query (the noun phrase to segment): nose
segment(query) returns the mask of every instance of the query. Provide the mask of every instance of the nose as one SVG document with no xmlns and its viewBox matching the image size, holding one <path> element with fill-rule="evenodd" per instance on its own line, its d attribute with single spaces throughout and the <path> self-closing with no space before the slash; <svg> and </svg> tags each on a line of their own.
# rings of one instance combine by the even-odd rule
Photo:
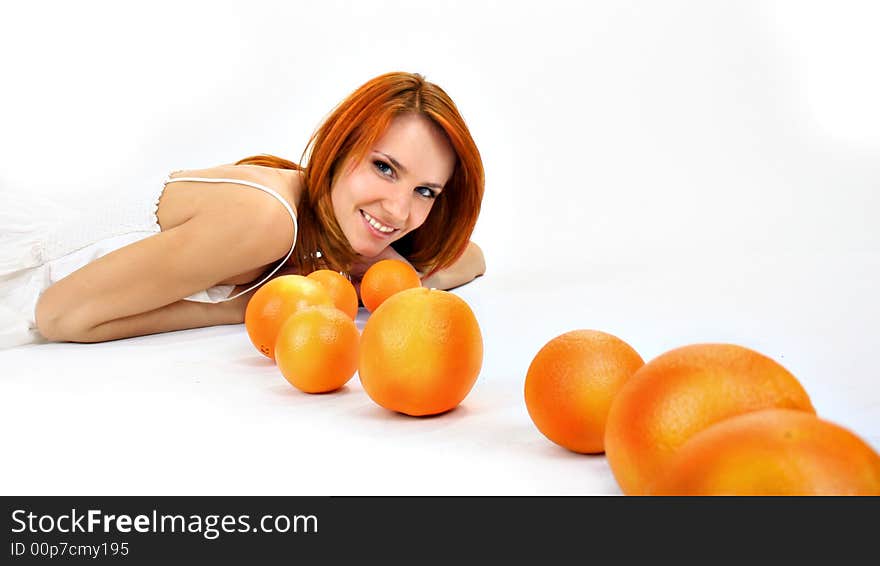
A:
<svg viewBox="0 0 880 566">
<path fill-rule="evenodd" d="M 410 212 L 412 189 L 405 188 L 401 187 L 389 192 L 383 200 L 382 207 L 387 216 L 388 221 L 392 222 L 398 228 L 403 228 L 408 220 Z"/>
</svg>

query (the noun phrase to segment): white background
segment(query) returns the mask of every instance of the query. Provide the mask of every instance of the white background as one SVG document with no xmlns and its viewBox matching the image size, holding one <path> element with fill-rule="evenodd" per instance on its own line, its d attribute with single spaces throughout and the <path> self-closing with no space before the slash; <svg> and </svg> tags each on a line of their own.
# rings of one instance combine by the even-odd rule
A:
<svg viewBox="0 0 880 566">
<path fill-rule="evenodd" d="M 325 423 L 321 437 L 299 438 L 283 449 L 301 450 L 317 467 L 302 484 L 266 480 L 242 463 L 234 480 L 182 478 L 168 470 L 157 445 L 161 443 L 194 471 L 207 462 L 229 468 L 221 447 L 253 456 L 284 436 L 276 427 L 254 445 L 228 431 L 197 456 L 177 431 L 190 420 L 155 423 L 134 436 L 148 452 L 121 462 L 105 455 L 100 466 L 120 466 L 112 479 L 89 466 L 62 479 L 36 472 L 54 461 L 43 449 L 66 433 L 89 440 L 107 419 L 168 414 L 166 396 L 150 396 L 151 410 L 135 403 L 137 386 L 118 385 L 123 359 L 146 381 L 165 382 L 180 367 L 217 397 L 234 392 L 197 377 L 199 354 L 173 345 L 191 339 L 241 341 L 242 328 L 211 329 L 98 346 L 48 345 L 1 352 L 5 439 L 29 464 L 5 469 L 4 491 L 154 493 L 233 490 L 242 493 L 615 493 L 602 460 L 580 458 L 552 446 L 530 425 L 520 393 L 529 361 L 545 341 L 566 330 L 597 327 L 629 341 L 647 360 L 672 347 L 694 342 L 729 341 L 757 349 L 787 366 L 804 384 L 821 415 L 847 426 L 880 448 L 880 397 L 877 368 L 880 272 L 880 73 L 880 8 L 873 2 L 437 2 L 372 2 L 22 2 L 4 6 L 0 23 L 0 189 L 62 196 L 142 183 L 174 169 L 206 167 L 262 152 L 298 159 L 311 132 L 336 103 L 367 79 L 390 70 L 419 71 L 454 97 L 482 152 L 488 183 L 475 238 L 487 255 L 487 276 L 461 291 L 479 315 L 487 347 L 483 373 L 463 411 L 425 422 L 422 437 L 400 431 L 413 423 L 381 418 L 375 429 L 313 405 L 302 418 Z M 432 446 L 449 447 L 429 468 L 453 478 L 447 485 L 410 483 L 388 475 L 380 462 L 410 462 L 438 456 Z M 344 394 L 320 402 L 374 414 L 355 377 Z M 254 407 L 235 426 L 261 434 L 252 417 L 272 405 L 255 393 Z M 371 442 L 343 455 L 333 447 L 352 429 Z M 142 357 L 150 344 L 163 345 L 166 363 L 147 372 Z M 92 400 L 76 409 L 59 379 Z M 375 471 L 366 484 L 352 480 L 352 467 Z M 103 440 L 125 444 L 125 433 L 105 428 Z M 473 475 L 453 471 L 485 454 Z M 192 418 L 220 433 L 225 425 Z M 65 457 L 79 454 L 67 437 Z M 302 407 L 318 398 L 294 397 Z"/>
</svg>

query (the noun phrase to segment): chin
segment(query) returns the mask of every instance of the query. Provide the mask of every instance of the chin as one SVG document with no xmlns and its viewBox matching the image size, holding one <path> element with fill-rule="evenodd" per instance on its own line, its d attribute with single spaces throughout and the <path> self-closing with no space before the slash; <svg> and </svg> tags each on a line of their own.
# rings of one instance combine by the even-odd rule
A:
<svg viewBox="0 0 880 566">
<path fill-rule="evenodd" d="M 371 258 L 377 256 L 382 252 L 384 248 L 379 249 L 374 245 L 366 245 L 362 243 L 356 243 L 351 245 L 352 249 L 360 256 L 367 258 Z"/>
<path fill-rule="evenodd" d="M 356 237 L 351 237 L 347 234 L 345 234 L 353 251 L 364 258 L 373 258 L 383 253 L 389 247 L 399 240 L 399 237 L 392 240 L 380 241 L 368 235 L 356 233 Z"/>
</svg>

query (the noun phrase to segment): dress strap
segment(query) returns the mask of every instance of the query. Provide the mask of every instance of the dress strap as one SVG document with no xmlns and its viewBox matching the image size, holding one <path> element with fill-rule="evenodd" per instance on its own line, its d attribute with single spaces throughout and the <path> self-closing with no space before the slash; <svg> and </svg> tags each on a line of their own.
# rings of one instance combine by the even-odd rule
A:
<svg viewBox="0 0 880 566">
<path fill-rule="evenodd" d="M 232 300 L 247 293 L 263 284 L 271 278 L 287 261 L 293 253 L 298 232 L 298 227 L 296 215 L 290 205 L 279 193 L 272 189 L 263 185 L 253 182 L 244 180 L 228 178 L 177 177 L 173 178 L 169 176 L 165 182 L 192 181 L 214 183 L 233 183 L 248 186 L 265 192 L 273 196 L 283 205 L 290 215 L 293 221 L 294 227 L 294 237 L 293 244 L 287 254 L 273 270 L 268 275 L 258 282 L 243 291 L 219 301 L 220 302 Z"/>
</svg>

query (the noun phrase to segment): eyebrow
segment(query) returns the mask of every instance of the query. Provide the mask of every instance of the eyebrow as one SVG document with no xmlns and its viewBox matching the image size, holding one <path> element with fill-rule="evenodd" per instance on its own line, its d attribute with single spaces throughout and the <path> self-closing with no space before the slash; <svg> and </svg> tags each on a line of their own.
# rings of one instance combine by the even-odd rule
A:
<svg viewBox="0 0 880 566">
<path fill-rule="evenodd" d="M 392 156 L 383 152 L 377 150 L 373 150 L 377 153 L 383 156 L 389 160 L 393 165 L 406 174 L 407 170 L 405 166 L 404 166 Z M 444 186 L 439 184 L 430 182 L 425 182 L 421 184 L 427 187 L 442 190 Z"/>
</svg>

